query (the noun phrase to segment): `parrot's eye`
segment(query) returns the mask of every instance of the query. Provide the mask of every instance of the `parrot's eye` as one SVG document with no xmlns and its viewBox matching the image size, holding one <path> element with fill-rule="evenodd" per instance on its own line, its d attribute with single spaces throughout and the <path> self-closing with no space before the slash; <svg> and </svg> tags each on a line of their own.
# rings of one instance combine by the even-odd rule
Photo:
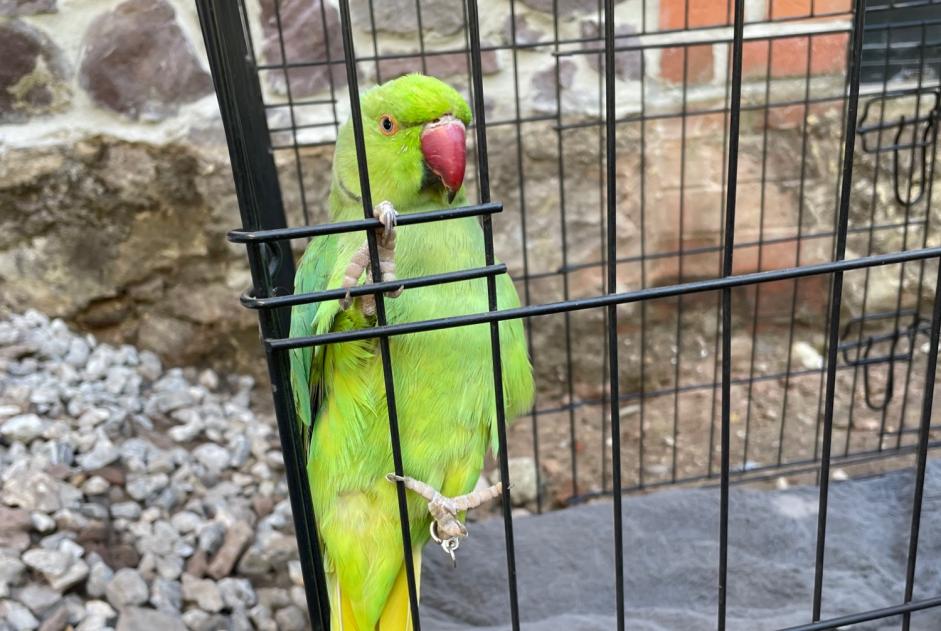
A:
<svg viewBox="0 0 941 631">
<path fill-rule="evenodd" d="M 385 135 L 391 136 L 398 131 L 398 126 L 397 122 L 393 116 L 387 114 L 382 116 L 380 119 L 380 131 Z"/>
</svg>

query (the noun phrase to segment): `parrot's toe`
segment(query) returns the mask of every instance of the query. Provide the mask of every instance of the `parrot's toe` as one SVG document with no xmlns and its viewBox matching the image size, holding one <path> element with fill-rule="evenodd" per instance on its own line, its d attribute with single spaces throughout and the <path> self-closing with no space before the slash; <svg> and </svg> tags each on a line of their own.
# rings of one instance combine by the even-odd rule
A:
<svg viewBox="0 0 941 631">
<path fill-rule="evenodd" d="M 397 224 L 397 219 L 398 213 L 390 201 L 382 201 L 374 207 L 374 217 L 382 223 L 383 227 L 384 236 L 388 238 L 394 231 Z"/>
<path fill-rule="evenodd" d="M 498 483 L 485 489 L 452 498 L 445 496 L 426 483 L 407 476 L 400 476 L 394 473 L 388 473 L 385 478 L 392 483 L 401 483 L 409 490 L 428 500 L 428 510 L 433 520 L 430 527 L 432 539 L 437 543 L 454 559 L 454 552 L 457 548 L 460 538 L 468 536 L 467 527 L 456 517 L 460 513 L 478 507 L 486 501 L 499 497 L 502 492 L 502 484 Z"/>
</svg>

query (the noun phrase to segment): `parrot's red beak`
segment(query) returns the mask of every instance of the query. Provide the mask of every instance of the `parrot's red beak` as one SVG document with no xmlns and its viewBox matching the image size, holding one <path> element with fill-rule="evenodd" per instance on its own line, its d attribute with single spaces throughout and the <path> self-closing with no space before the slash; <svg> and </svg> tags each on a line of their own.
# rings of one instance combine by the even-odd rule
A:
<svg viewBox="0 0 941 631">
<path fill-rule="evenodd" d="M 429 170 L 437 176 L 448 192 L 449 204 L 453 199 L 463 184 L 466 162 L 466 150 L 465 127 L 460 120 L 450 115 L 446 115 L 424 127 L 421 136 L 421 147 L 425 162 Z"/>
</svg>

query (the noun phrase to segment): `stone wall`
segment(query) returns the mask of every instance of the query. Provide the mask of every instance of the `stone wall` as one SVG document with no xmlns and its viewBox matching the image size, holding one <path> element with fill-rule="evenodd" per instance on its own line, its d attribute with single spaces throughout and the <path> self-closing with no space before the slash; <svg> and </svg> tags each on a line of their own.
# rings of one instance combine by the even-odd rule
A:
<svg viewBox="0 0 941 631">
<path fill-rule="evenodd" d="M 242 252 L 226 243 L 225 232 L 237 224 L 237 205 L 194 3 L 186 1 L 144 0 L 10 1 L 0 3 L 0 53 L 6 61 L 0 76 L 0 303 L 18 309 L 33 307 L 67 320 L 112 341 L 136 343 L 156 351 L 172 364 L 207 361 L 244 368 L 258 358 L 254 318 L 238 306 L 237 295 L 250 282 Z"/>
<path fill-rule="evenodd" d="M 113 341 L 127 341 L 158 352 L 171 364 L 203 362 L 260 373 L 254 315 L 239 307 L 237 296 L 249 283 L 243 252 L 223 238 L 239 222 L 225 145 L 193 2 L 186 0 L 0 0 L 0 231 L 0 302 L 18 308 L 37 307 Z M 508 0 L 481 0 L 482 36 L 486 50 L 483 57 L 493 190 L 507 208 L 497 220 L 497 250 L 520 279 L 526 243 L 530 301 L 557 300 L 567 295 L 559 270 L 568 264 L 568 296 L 588 295 L 602 291 L 602 139 L 598 124 L 601 61 L 599 49 L 597 0 L 560 2 L 559 37 L 574 39 L 557 59 L 551 46 L 530 46 L 553 38 L 552 1 L 518 0 L 513 34 Z M 655 116 L 644 126 L 632 121 L 618 125 L 620 289 L 714 276 L 724 193 L 725 103 L 729 46 L 722 42 L 683 47 L 691 35 L 666 34 L 655 49 L 617 52 L 618 117 Z M 743 128 L 736 241 L 777 240 L 736 250 L 736 273 L 787 266 L 811 261 L 827 259 L 832 243 L 826 235 L 797 241 L 795 233 L 816 234 L 832 229 L 839 161 L 845 33 L 824 33 L 847 26 L 846 15 L 822 21 L 779 24 L 774 32 L 794 36 L 746 45 Z M 328 0 L 247 0 L 251 34 L 259 63 L 275 66 L 260 72 L 272 131 L 297 124 L 298 132 L 272 132 L 289 220 L 302 222 L 301 190 L 313 220 L 322 220 L 332 149 L 328 144 L 348 108 L 344 66 L 317 63 L 342 57 L 336 4 Z M 462 16 L 459 1 L 421 0 L 422 37 L 418 37 L 414 0 L 375 2 L 372 17 L 365 0 L 351 0 L 358 54 L 395 57 L 359 63 L 362 86 L 422 68 L 421 47 L 428 52 L 425 69 L 466 91 L 468 80 Z M 645 24 L 647 32 L 718 26 L 695 42 L 728 37 L 726 0 L 696 1 L 687 15 L 676 0 L 625 0 L 616 5 L 618 45 L 635 45 Z M 560 389 L 562 316 L 532 323 L 543 390 Z M 601 312 L 571 316 L 577 374 L 600 375 Z M 747 1 L 749 22 L 806 14 L 807 0 Z M 853 226 L 868 223 L 874 160 L 860 152 Z M 799 315 L 811 322 L 821 317 L 825 283 L 803 282 Z M 855 254 L 901 247 L 901 229 L 878 232 L 872 245 L 854 236 L 849 249 Z M 653 305 L 652 338 L 669 347 L 674 305 Z M 787 315 L 792 290 L 783 286 L 761 305 L 772 320 Z M 881 223 L 902 217 L 905 209 L 891 202 L 883 175 L 879 190 Z M 880 306 L 893 307 L 899 284 L 889 273 L 881 284 Z M 637 308 L 623 307 L 625 333 L 637 332 Z M 847 1 L 817 1 L 817 12 L 842 11 Z M 640 142 L 644 142 L 644 213 L 640 203 Z M 560 194 L 565 196 L 565 257 L 562 253 Z M 749 38 L 769 33 L 767 25 L 748 25 Z M 637 348 L 627 341 L 628 365 L 636 367 Z M 523 223 L 519 177 L 524 181 L 526 232 Z M 533 119 L 515 130 L 517 96 L 520 116 Z M 697 324 L 704 332 L 715 325 L 712 314 Z M 563 113 L 556 118 L 556 75 Z M 806 87 L 815 104 L 800 106 Z M 283 107 L 290 96 L 309 105 Z M 849 298 L 846 309 L 859 311 L 859 299 Z M 858 298 L 862 281 L 847 280 Z M 641 241 L 650 260 L 640 266 Z M 752 306 L 744 291 L 737 305 Z M 909 248 L 922 238 L 912 232 Z"/>
</svg>

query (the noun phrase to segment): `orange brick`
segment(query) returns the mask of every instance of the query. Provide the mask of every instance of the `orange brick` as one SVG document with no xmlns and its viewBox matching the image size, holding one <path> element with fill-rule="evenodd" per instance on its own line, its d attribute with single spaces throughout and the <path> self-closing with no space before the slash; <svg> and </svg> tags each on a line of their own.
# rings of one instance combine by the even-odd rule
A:
<svg viewBox="0 0 941 631">
<path fill-rule="evenodd" d="M 688 46 L 685 73 L 684 77 L 684 48 L 670 48 L 662 50 L 660 65 L 661 76 L 663 80 L 681 84 L 685 82 L 693 84 L 701 84 L 710 82 L 714 77 L 713 45 Z"/>
<path fill-rule="evenodd" d="M 849 12 L 851 8 L 851 0 L 771 0 L 769 18 L 774 19 L 805 17 L 813 15 L 824 15 Z"/>
<path fill-rule="evenodd" d="M 844 71 L 845 65 L 847 38 L 847 34 L 828 34 L 811 38 L 812 54 L 810 71 L 812 75 L 831 74 L 839 73 Z M 802 37 L 777 40 L 773 42 L 772 76 L 777 77 L 782 77 L 802 75 L 806 72 L 807 62 L 807 39 Z"/>
<path fill-rule="evenodd" d="M 831 74 L 844 72 L 846 63 L 848 40 L 848 34 L 843 33 L 816 36 L 812 40 L 813 53 L 812 64 L 812 74 Z"/>
<path fill-rule="evenodd" d="M 771 40 L 771 73 L 774 78 L 801 76 L 807 72 L 807 36 Z M 812 54 L 810 73 L 813 75 L 838 74 L 845 70 L 847 35 L 842 33 L 815 36 L 811 38 Z M 767 73 L 769 45 L 767 41 L 746 42 L 743 51 L 743 75 L 747 78 L 764 77 Z"/>
<path fill-rule="evenodd" d="M 743 75 L 746 79 L 764 77 L 767 73 L 767 69 L 769 44 L 769 40 L 746 42 L 743 45 L 743 58 L 742 63 Z"/>
<path fill-rule="evenodd" d="M 723 25 L 729 24 L 729 0 L 660 0 L 660 28 L 664 30 Z M 687 22 L 687 10 L 688 12 L 688 25 Z"/>
<path fill-rule="evenodd" d="M 851 0 L 816 0 L 814 7 L 815 14 L 819 15 L 831 13 L 844 13 L 851 12 L 853 4 Z"/>
<path fill-rule="evenodd" d="M 776 19 L 790 17 L 809 16 L 811 13 L 811 0 L 772 0 L 770 4 L 770 9 L 769 18 Z"/>
</svg>

